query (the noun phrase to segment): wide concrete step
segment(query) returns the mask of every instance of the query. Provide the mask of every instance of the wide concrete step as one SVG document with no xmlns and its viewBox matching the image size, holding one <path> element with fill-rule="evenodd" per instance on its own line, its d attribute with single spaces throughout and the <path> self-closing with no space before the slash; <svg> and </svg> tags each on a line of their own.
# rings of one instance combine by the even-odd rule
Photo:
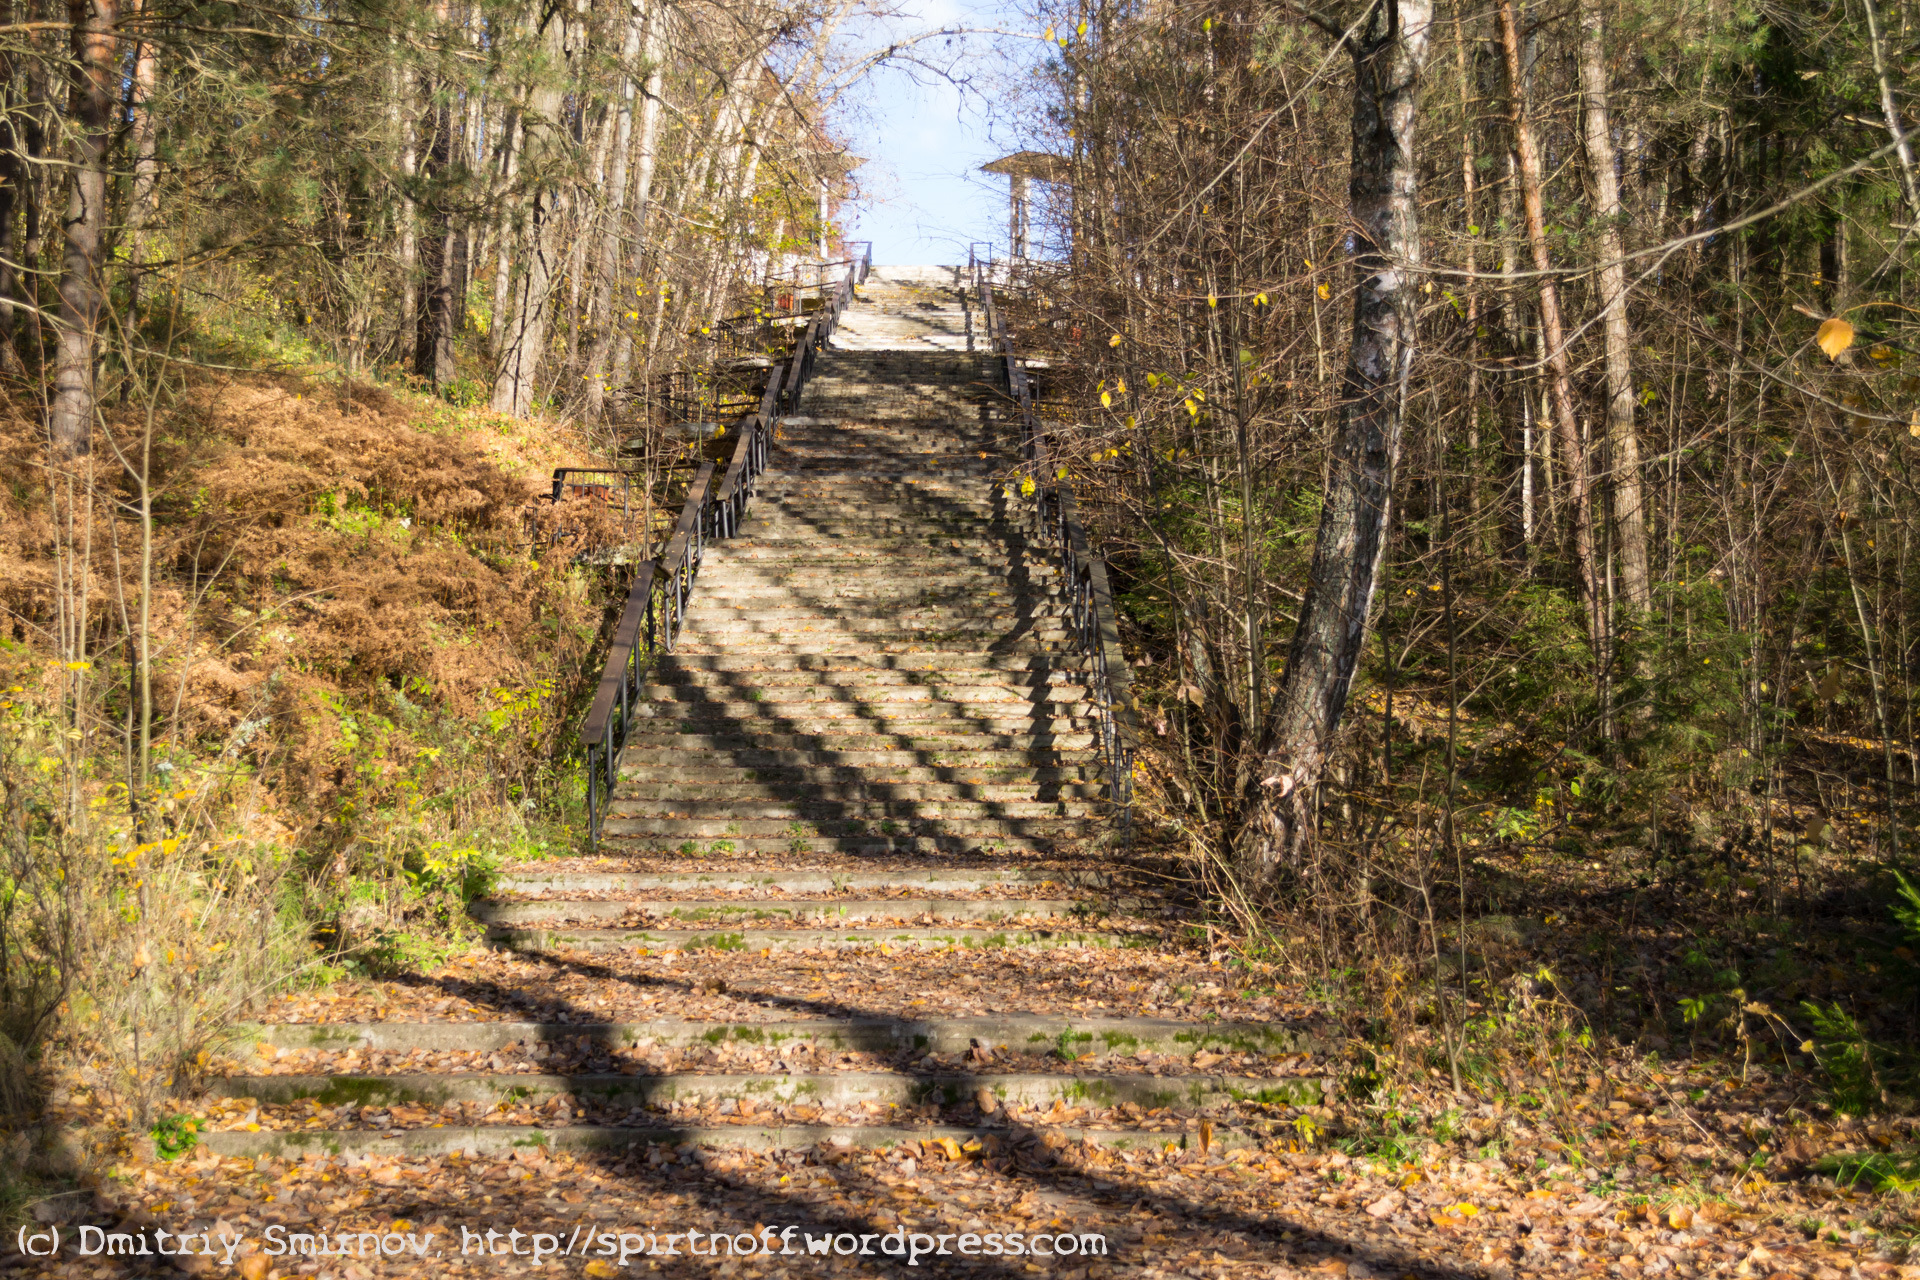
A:
<svg viewBox="0 0 1920 1280">
<path fill-rule="evenodd" d="M 834 753 L 873 751 L 920 753 L 922 763 L 944 763 L 950 753 L 1007 752 L 1031 756 L 1043 753 L 1091 749 L 1093 743 L 1092 732 L 1026 734 L 1022 732 L 991 733 L 966 731 L 912 733 L 858 732 L 853 730 L 788 733 L 730 731 L 718 728 L 705 732 L 674 732 L 671 728 L 639 723 L 629 731 L 628 746 L 640 750 L 716 751 L 740 749 Z"/>
<path fill-rule="evenodd" d="M 905 684 L 868 686 L 820 685 L 760 686 L 743 681 L 719 686 L 687 684 L 645 686 L 643 697 L 655 707 L 680 704 L 687 713 L 702 711 L 709 714 L 783 715 L 810 709 L 813 714 L 905 714 L 916 708 L 943 708 L 947 716 L 1050 714 L 1072 716 L 1088 714 L 1089 699 L 1082 686 L 1050 683 L 1022 686 L 982 685 L 938 687 Z"/>
<path fill-rule="evenodd" d="M 972 856 L 987 852 L 1002 854 L 1051 854 L 1060 842 L 1057 838 L 1026 835 L 968 835 L 962 834 L 775 837 L 726 837 L 716 840 L 697 840 L 628 831 L 626 820 L 609 819 L 601 831 L 600 844 L 610 851 L 629 850 L 685 857 L 726 857 L 746 859 L 801 855 L 840 856 L 865 859 L 946 856 Z"/>
<path fill-rule="evenodd" d="M 888 703 L 820 702 L 775 703 L 746 701 L 734 703 L 641 702 L 634 709 L 635 729 L 642 720 L 695 726 L 698 732 L 722 732 L 724 724 L 748 733 L 765 729 L 793 733 L 852 731 L 925 734 L 968 732 L 1003 734 L 1070 732 L 1090 726 L 1068 705 L 962 707 L 941 701 Z"/>
<path fill-rule="evenodd" d="M 623 1126 L 555 1124 L 533 1129 L 517 1125 L 449 1126 L 398 1131 L 303 1129 L 291 1132 L 231 1130 L 204 1133 L 201 1140 L 213 1154 L 229 1158 L 283 1157 L 318 1150 L 344 1156 L 384 1160 L 434 1158 L 457 1154 L 467 1158 L 509 1159 L 532 1144 L 550 1153 L 624 1153 L 639 1147 L 732 1150 L 761 1152 L 890 1148 L 949 1140 L 991 1153 L 1010 1151 L 1014 1145 L 1005 1129 L 922 1124 L 913 1126 L 776 1124 Z M 1198 1149 L 1200 1120 L 1177 1132 L 1071 1126 L 1046 1127 L 1065 1146 L 1077 1143 L 1124 1150 Z M 1208 1150 L 1225 1151 L 1259 1146 L 1258 1135 L 1213 1125 L 1208 1134 Z"/>
<path fill-rule="evenodd" d="M 663 669 L 720 673 L 775 672 L 841 673 L 926 673 L 929 679 L 944 679 L 954 672 L 973 677 L 985 673 L 1015 673 L 1036 678 L 1064 676 L 1084 680 L 1084 664 L 1070 655 L 1057 656 L 1017 655 L 983 649 L 891 654 L 880 654 L 849 651 L 776 657 L 735 654 L 692 654 L 676 653 L 663 659 Z"/>
<path fill-rule="evenodd" d="M 993 801 L 967 800 L 916 800 L 890 797 L 741 800 L 688 795 L 664 798 L 631 795 L 624 786 L 617 789 L 609 811 L 616 818 L 646 818 L 682 825 L 699 824 L 703 835 L 812 835 L 861 834 L 875 824 L 897 824 L 912 830 L 934 825 L 944 829 L 1002 824 L 1008 828 L 1025 827 L 1035 821 L 1088 815 L 1091 804 L 1066 798 Z"/>
<path fill-rule="evenodd" d="M 1083 768 L 1083 761 L 1058 749 L 1024 744 L 998 748 L 960 748 L 929 751 L 876 747 L 792 748 L 769 745 L 765 737 L 757 737 L 751 742 L 702 743 L 686 741 L 693 735 L 682 735 L 649 742 L 630 742 L 622 755 L 621 777 L 636 777 L 663 766 L 679 769 L 710 769 L 722 766 L 759 771 L 808 768 L 827 769 L 832 771 L 887 769 L 892 777 L 896 768 L 912 768 L 947 773 L 957 770 L 973 777 L 976 771 L 1016 772 L 1031 769 L 1041 776 Z"/>
<path fill-rule="evenodd" d="M 808 893 L 913 888 L 931 893 L 964 893 L 1016 887 L 1072 888 L 1098 893 L 1114 887 L 1113 875 L 1099 870 L 1012 865 L 972 868 L 902 866 L 860 871 L 748 870 L 722 868 L 696 872 L 619 872 L 548 870 L 526 867 L 501 873 L 494 884 L 499 893 L 553 892 L 558 893 L 740 892 L 769 890 L 792 893 Z"/>
<path fill-rule="evenodd" d="M 799 922 L 828 927 L 877 921 L 905 921 L 1008 922 L 1024 916 L 1051 918 L 1069 916 L 1084 905 L 1076 899 L 947 899 L 835 899 L 829 900 L 580 900 L 549 899 L 527 902 L 470 904 L 469 915 L 484 924 L 519 926 L 567 921 L 623 921 L 630 913 L 657 918 L 664 924 L 687 924 L 705 928 L 720 923 Z"/>
<path fill-rule="evenodd" d="M 965 565 L 942 570 L 930 563 L 923 572 L 905 576 L 895 566 L 863 560 L 835 567 L 777 568 L 760 563 L 715 557 L 702 566 L 699 582 L 703 598 L 753 598 L 786 591 L 816 591 L 837 597 L 889 599 L 918 592 L 1015 591 L 1058 593 L 1062 575 L 1056 563 Z"/>
<path fill-rule="evenodd" d="M 544 1023 L 513 1021 L 241 1024 L 230 1029 L 237 1045 L 265 1044 L 276 1048 L 341 1050 L 351 1047 L 383 1052 L 498 1051 L 520 1043 L 536 1044 L 575 1040 L 622 1050 L 644 1044 L 675 1048 L 711 1044 L 799 1044 L 831 1051 L 963 1053 L 977 1043 L 994 1047 L 1069 1046 L 1075 1055 L 1134 1054 L 1141 1051 L 1186 1058 L 1202 1052 L 1249 1052 L 1271 1056 L 1329 1050 L 1334 1044 L 1316 1037 L 1305 1025 L 1276 1022 L 1211 1022 L 1130 1016 L 1098 1018 L 1012 1013 L 944 1018 L 904 1018 L 837 1015 L 718 1021 L 665 1018 L 636 1022 Z"/>
<path fill-rule="evenodd" d="M 826 628 L 812 634 L 796 630 L 783 635 L 754 636 L 750 633 L 718 631 L 708 634 L 690 633 L 681 639 L 677 651 L 699 657 L 729 653 L 768 657 L 821 655 L 845 651 L 851 638 L 857 640 L 868 653 L 876 656 L 907 655 L 978 645 L 982 632 L 947 632 L 928 630 L 905 636 L 878 634 L 855 638 Z M 1038 631 L 995 640 L 998 650 L 1011 656 L 1065 655 L 1066 632 Z"/>
<path fill-rule="evenodd" d="M 1081 794 L 1076 788 L 1091 787 L 1103 794 L 1104 780 L 1098 768 L 1092 764 L 1070 767 L 939 767 L 920 765 L 795 766 L 761 763 L 756 766 L 710 763 L 694 764 L 682 753 L 655 752 L 650 755 L 667 758 L 655 763 L 637 763 L 639 752 L 623 757 L 623 778 L 632 780 L 625 785 L 655 785 L 706 794 L 727 786 L 789 788 L 802 793 L 809 788 L 850 788 L 950 787 L 960 791 L 1011 789 L 1049 794 Z"/>
<path fill-rule="evenodd" d="M 743 630 L 765 631 L 793 624 L 828 624 L 856 631 L 884 631 L 897 628 L 986 631 L 1003 629 L 1037 618 L 1048 621 L 1060 620 L 1059 606 L 1004 597 L 987 596 L 972 608 L 949 604 L 901 604 L 852 599 L 845 602 L 770 602 L 766 604 L 709 599 L 696 595 L 688 616 L 692 625 L 705 629 L 736 627 Z"/>
<path fill-rule="evenodd" d="M 723 812 L 700 816 L 691 800 L 675 811 L 694 816 L 680 817 L 654 816 L 649 812 L 665 807 L 652 802 L 625 801 L 616 793 L 605 827 L 625 836 L 708 842 L 738 839 L 814 840 L 902 836 L 946 836 L 982 839 L 1000 836 L 1055 838 L 1077 834 L 1082 826 L 1073 815 L 1059 815 L 1057 806 L 1029 801 L 1029 815 L 1000 816 L 990 813 L 945 815 L 934 805 L 868 803 L 836 807 L 768 806 L 774 816 L 759 817 Z"/>
<path fill-rule="evenodd" d="M 996 1105 L 1048 1106 L 1054 1102 L 1196 1110 L 1240 1099 L 1297 1106 L 1319 1102 L 1320 1080 L 1226 1075 L 1160 1076 L 1130 1073 L 923 1073 L 829 1071 L 767 1073 L 677 1072 L 643 1076 L 619 1074 L 451 1073 L 238 1076 L 212 1082 L 210 1096 L 247 1099 L 270 1106 L 311 1100 L 324 1107 L 349 1106 L 376 1113 L 398 1105 L 439 1106 L 450 1102 L 539 1106 L 556 1097 L 630 1107 L 657 1108 L 673 1102 L 749 1099 L 760 1105 L 844 1106 L 866 1104 L 961 1106 L 974 1104 L 982 1088 L 992 1095 Z"/>
<path fill-rule="evenodd" d="M 624 951 L 637 948 L 683 951 L 697 949 L 764 952 L 835 951 L 885 946 L 897 949 L 934 949 L 969 948 L 1024 951 L 1085 947 L 1108 949 L 1157 945 L 1158 937 L 1069 928 L 1050 929 L 983 926 L 816 929 L 810 928 L 714 930 L 557 928 L 490 926 L 485 939 L 493 946 L 512 951 L 548 952 L 560 949 L 590 952 Z"/>
<path fill-rule="evenodd" d="M 844 667 L 831 669 L 719 670 L 680 666 L 677 654 L 667 656 L 651 674 L 656 683 L 645 686 L 645 697 L 713 697 L 713 691 L 751 690 L 772 699 L 798 692 L 826 700 L 846 696 L 879 698 L 892 691 L 923 691 L 933 697 L 949 697 L 957 701 L 1013 699 L 1030 702 L 1046 697 L 1080 700 L 1088 696 L 1084 673 L 1072 670 L 1032 671 L 978 670 L 902 670 L 894 668 Z"/>
<path fill-rule="evenodd" d="M 739 780 L 702 784 L 688 781 L 683 776 L 620 783 L 618 797 L 638 804 L 649 802 L 678 811 L 701 812 L 682 805 L 740 805 L 743 813 L 755 812 L 755 806 L 771 804 L 837 806 L 885 803 L 931 805 L 951 814 L 961 806 L 993 806 L 995 812 L 1007 813 L 1005 806 L 1029 803 L 1077 802 L 1082 806 L 1102 801 L 1105 789 L 1097 782 L 1070 784 L 981 785 L 954 782 L 938 783 L 886 782 L 864 778 L 840 783 L 806 781 L 776 782 Z"/>
<path fill-rule="evenodd" d="M 795 572 L 813 570 L 850 573 L 877 568 L 900 576 L 930 570 L 957 574 L 977 569 L 1003 569 L 1015 573 L 1058 567 L 1059 558 L 1049 543 L 1026 548 L 999 547 L 986 550 L 948 547 L 937 551 L 922 542 L 888 548 L 851 543 L 805 542 L 756 543 L 732 540 L 710 550 L 708 566 L 734 565 L 763 572 Z"/>
</svg>

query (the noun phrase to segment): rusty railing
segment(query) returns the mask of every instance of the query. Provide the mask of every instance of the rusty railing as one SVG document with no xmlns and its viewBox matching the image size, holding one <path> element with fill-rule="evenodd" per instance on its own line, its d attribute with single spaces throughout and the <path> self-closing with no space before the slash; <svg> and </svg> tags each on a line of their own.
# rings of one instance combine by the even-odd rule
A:
<svg viewBox="0 0 1920 1280">
<path fill-rule="evenodd" d="M 994 297 L 994 263 L 970 252 L 969 275 L 980 308 L 988 347 L 1001 366 L 1007 392 L 1019 417 L 1024 468 L 1032 483 L 1033 525 L 1036 536 L 1058 554 L 1070 612 L 1069 621 L 1074 647 L 1085 658 L 1098 722 L 1096 734 L 1121 840 L 1130 840 L 1133 766 L 1138 741 L 1130 673 L 1120 650 L 1108 572 L 1104 559 L 1091 553 L 1071 486 L 1060 480 L 1035 414 L 1033 389 Z"/>
<path fill-rule="evenodd" d="M 816 359 L 871 267 L 871 247 L 850 262 L 828 305 L 815 312 L 789 358 L 774 367 L 757 409 L 741 420 L 731 461 L 717 484 L 713 461 L 700 464 L 663 555 L 637 568 L 608 648 L 606 664 L 580 733 L 585 756 L 589 849 L 595 848 L 618 783 L 620 760 L 645 671 L 657 654 L 674 652 L 691 603 L 694 584 L 708 542 L 736 535 L 744 521 L 757 480 L 769 465 L 774 432 L 780 415 L 795 413 Z"/>
</svg>

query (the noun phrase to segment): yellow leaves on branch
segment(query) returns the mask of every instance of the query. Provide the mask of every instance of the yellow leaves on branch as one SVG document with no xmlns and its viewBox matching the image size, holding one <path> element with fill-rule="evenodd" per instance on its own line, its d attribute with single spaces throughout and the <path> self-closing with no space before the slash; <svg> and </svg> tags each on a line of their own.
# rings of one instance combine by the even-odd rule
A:
<svg viewBox="0 0 1920 1280">
<path fill-rule="evenodd" d="M 1109 338 L 1109 346 L 1117 348 L 1121 345 L 1123 340 L 1121 334 L 1115 333 Z"/>
<path fill-rule="evenodd" d="M 1852 345 L 1855 335 L 1854 326 L 1842 319 L 1834 317 L 1822 322 L 1815 335 L 1815 341 L 1832 361 Z"/>
</svg>

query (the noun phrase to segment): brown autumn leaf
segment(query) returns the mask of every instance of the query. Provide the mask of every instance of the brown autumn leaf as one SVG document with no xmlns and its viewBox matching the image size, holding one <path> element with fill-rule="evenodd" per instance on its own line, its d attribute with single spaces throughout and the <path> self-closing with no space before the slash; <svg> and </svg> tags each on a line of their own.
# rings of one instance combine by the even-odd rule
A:
<svg viewBox="0 0 1920 1280">
<path fill-rule="evenodd" d="M 1816 344 L 1832 359 L 1836 359 L 1853 344 L 1855 331 L 1851 324 L 1837 317 L 1826 319 L 1819 327 L 1815 335 Z"/>
</svg>

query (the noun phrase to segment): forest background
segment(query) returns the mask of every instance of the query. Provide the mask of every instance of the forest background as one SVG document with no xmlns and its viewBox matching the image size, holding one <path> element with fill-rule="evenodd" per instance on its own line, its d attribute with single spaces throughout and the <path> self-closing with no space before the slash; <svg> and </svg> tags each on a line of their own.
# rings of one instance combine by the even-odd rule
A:
<svg viewBox="0 0 1920 1280">
<path fill-rule="evenodd" d="M 1822 1079 L 1826 1108 L 1898 1111 L 1910 1091 L 1920 901 L 1902 878 L 1915 851 L 1913 483 L 1920 413 L 1911 259 L 1920 210 L 1905 104 L 1919 46 L 1910 5 L 1668 3 L 1453 7 L 1385 0 L 1333 9 L 1099 3 L 1034 15 L 1056 53 L 1021 98 L 1029 142 L 1068 161 L 1038 220 L 1050 244 L 1003 285 L 1021 351 L 1038 359 L 1049 440 L 1114 571 L 1134 685 L 1135 846 L 1195 880 L 1196 929 L 1240 965 L 1299 978 L 1354 1012 L 1357 1070 L 1520 1081 L 1545 1069 L 1515 1020 L 1545 1000 L 1563 1025 L 1656 1054 L 1725 1054 Z M 828 4 L 37 5 L 20 0 L 0 30 L 0 601 L 7 609 L 0 760 L 0 1051 L 10 1107 L 29 1108 L 41 1054 L 83 1044 L 103 1089 L 141 1129 L 237 1013 L 274 985 L 423 962 L 461 942 L 460 908 L 498 864 L 572 846 L 579 818 L 573 732 L 606 615 L 607 578 L 544 547 L 527 481 L 554 466 L 638 461 L 670 493 L 654 406 L 713 395 L 715 366 L 800 290 L 779 273 L 844 251 L 822 206 L 848 191 L 833 111 L 870 59 L 839 38 L 872 11 Z"/>
</svg>

